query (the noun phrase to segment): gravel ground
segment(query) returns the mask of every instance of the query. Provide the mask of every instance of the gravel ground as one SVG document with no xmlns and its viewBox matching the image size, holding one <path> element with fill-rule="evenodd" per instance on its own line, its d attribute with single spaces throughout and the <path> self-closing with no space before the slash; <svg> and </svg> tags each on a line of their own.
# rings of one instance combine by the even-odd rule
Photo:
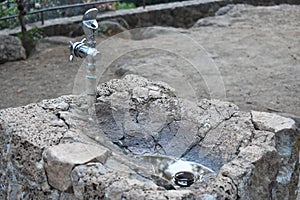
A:
<svg viewBox="0 0 300 200">
<path fill-rule="evenodd" d="M 231 7 L 225 15 L 202 19 L 198 21 L 193 28 L 186 30 L 169 28 L 136 30 L 126 35 L 118 36 L 105 40 L 98 38 L 98 49 L 101 53 L 98 60 L 99 69 L 102 74 L 100 82 L 113 78 L 121 77 L 129 73 L 135 73 L 150 78 L 167 82 L 178 91 L 178 94 L 193 99 L 216 97 L 233 102 L 245 110 L 256 110 L 287 113 L 300 117 L 300 6 L 285 5 L 269 7 L 256 7 L 239 5 Z M 84 83 L 82 60 L 77 60 L 72 63 L 68 61 L 69 54 L 67 46 L 68 38 L 56 37 L 42 40 L 28 59 L 23 61 L 11 62 L 0 65 L 0 90 L 2 91 L 0 101 L 0 108 L 21 106 L 47 98 L 53 98 L 66 94 L 77 93 L 81 91 Z M 197 74 L 195 66 L 199 68 L 203 67 L 204 70 Z M 128 49 L 124 53 L 116 51 L 124 49 Z M 202 48 L 196 48 L 192 45 L 200 46 Z M 168 48 L 161 50 L 162 46 Z"/>
</svg>

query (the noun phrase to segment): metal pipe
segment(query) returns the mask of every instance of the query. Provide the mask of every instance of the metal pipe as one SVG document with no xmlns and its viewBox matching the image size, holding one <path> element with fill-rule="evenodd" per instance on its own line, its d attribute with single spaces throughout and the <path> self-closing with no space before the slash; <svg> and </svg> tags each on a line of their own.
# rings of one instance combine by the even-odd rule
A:
<svg viewBox="0 0 300 200">
<path fill-rule="evenodd" d="M 86 38 L 85 38 L 79 42 L 70 42 L 70 61 L 72 61 L 74 57 L 86 58 L 86 90 L 88 109 L 89 114 L 94 118 L 94 108 L 93 104 L 95 103 L 96 97 L 96 64 L 95 66 L 96 60 L 96 56 L 98 52 L 95 47 L 96 47 L 96 43 L 95 39 L 98 28 L 98 24 L 96 19 L 98 12 L 97 8 L 92 8 L 87 11 L 83 16 L 82 25 L 83 23 L 83 30 L 85 34 Z"/>
<path fill-rule="evenodd" d="M 44 25 L 44 12 L 40 12 L 40 14 L 42 25 Z"/>
<path fill-rule="evenodd" d="M 95 102 L 96 98 L 96 78 L 97 80 L 96 73 L 96 67 L 95 62 L 96 64 L 96 59 L 95 57 L 97 53 L 95 54 L 89 55 L 87 56 L 86 69 L 86 93 L 88 97 L 88 104 L 90 108 Z M 91 49 L 95 49 L 96 45 L 95 37 L 98 29 L 98 24 L 96 19 L 98 12 L 99 11 L 96 8 L 90 9 L 84 14 L 82 23 L 83 25 L 83 30 L 85 34 L 87 41 L 87 46 Z"/>
</svg>

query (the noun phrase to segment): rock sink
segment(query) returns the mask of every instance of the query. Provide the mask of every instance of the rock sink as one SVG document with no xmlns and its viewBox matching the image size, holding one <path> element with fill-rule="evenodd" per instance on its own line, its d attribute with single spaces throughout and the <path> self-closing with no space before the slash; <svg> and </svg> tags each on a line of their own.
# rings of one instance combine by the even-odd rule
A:
<svg viewBox="0 0 300 200">
<path fill-rule="evenodd" d="M 156 82 L 134 75 L 128 75 L 121 79 L 111 80 L 98 86 L 95 108 L 95 115 L 91 118 L 87 113 L 84 96 L 65 96 L 20 107 L 0 110 L 0 149 L 1 153 L 0 168 L 0 199 L 208 199 L 281 199 L 295 199 L 297 195 L 299 149 L 299 137 L 294 120 L 274 114 L 254 111 L 244 113 L 234 104 L 217 100 L 204 100 L 193 102 L 177 97 L 174 90 L 163 82 Z M 208 173 L 189 187 L 177 187 L 173 181 L 163 176 L 154 169 L 164 162 L 160 161 L 150 162 L 144 159 L 152 156 L 201 164 Z"/>
</svg>

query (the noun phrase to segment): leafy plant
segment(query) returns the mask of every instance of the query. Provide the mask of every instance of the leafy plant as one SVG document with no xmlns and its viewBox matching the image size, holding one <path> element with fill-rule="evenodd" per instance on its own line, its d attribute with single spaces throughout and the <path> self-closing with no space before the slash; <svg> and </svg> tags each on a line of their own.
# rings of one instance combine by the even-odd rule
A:
<svg viewBox="0 0 300 200">
<path fill-rule="evenodd" d="M 30 29 L 32 30 L 27 31 L 27 36 L 29 40 L 30 38 L 30 42 L 34 42 L 33 43 L 37 41 L 42 38 L 43 38 L 44 34 L 44 30 L 45 29 L 36 27 L 34 28 Z M 16 35 L 20 38 L 22 37 L 22 33 L 21 32 Z"/>
<path fill-rule="evenodd" d="M 5 2 L 0 3 L 0 17 L 4 17 L 13 15 L 18 14 L 18 9 L 16 4 L 14 3 L 9 3 L 9 7 L 7 1 L 3 1 Z M 10 19 L 8 20 L 1 20 L 0 23 L 0 27 L 1 29 L 6 28 L 12 28 L 18 25 L 19 24 L 18 20 L 14 19 Z"/>
<path fill-rule="evenodd" d="M 5 0 L 7 1 L 0 2 L 0 18 L 4 17 L 18 14 L 19 12 L 17 3 L 22 4 L 23 4 L 26 13 L 31 12 L 41 8 L 42 7 L 50 7 L 59 5 L 57 1 L 41 0 L 24 0 L 20 1 L 14 0 Z M 0 29 L 7 28 L 13 28 L 19 25 L 20 25 L 18 18 L 14 18 L 6 20 L 1 20 L 0 23 Z M 28 15 L 24 16 L 25 22 L 28 23 L 39 21 L 40 16 L 36 14 L 32 14 L 34 15 Z M 58 11 L 52 11 L 52 14 L 57 12 L 57 17 L 61 16 L 60 10 L 56 10 Z M 46 15 L 48 14 L 47 12 Z"/>
<path fill-rule="evenodd" d="M 38 28 L 36 27 L 26 32 L 26 38 L 24 39 L 22 34 L 21 32 L 16 35 L 22 40 L 22 43 L 26 51 L 27 55 L 30 55 L 30 53 L 35 46 L 37 42 L 39 39 L 43 38 L 44 34 L 43 32 L 44 32 L 43 28 Z"/>
<path fill-rule="evenodd" d="M 134 8 L 137 6 L 133 3 L 120 2 L 116 2 L 116 8 L 117 10 L 122 9 L 129 9 Z"/>
</svg>

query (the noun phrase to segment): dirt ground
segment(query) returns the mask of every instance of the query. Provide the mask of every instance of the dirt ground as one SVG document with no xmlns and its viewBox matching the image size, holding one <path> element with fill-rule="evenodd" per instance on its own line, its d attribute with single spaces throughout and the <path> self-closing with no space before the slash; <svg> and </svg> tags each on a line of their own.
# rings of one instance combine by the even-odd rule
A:
<svg viewBox="0 0 300 200">
<path fill-rule="evenodd" d="M 289 113 L 300 117 L 300 6 L 285 5 L 269 7 L 256 7 L 239 5 L 234 7 L 225 15 L 200 20 L 194 27 L 188 30 L 175 29 L 171 28 L 135 30 L 127 36 L 117 36 L 104 40 L 99 37 L 97 49 L 101 52 L 97 60 L 100 70 L 100 82 L 113 78 L 121 77 L 129 73 L 135 73 L 153 79 L 167 82 L 178 91 L 178 94 L 193 99 L 197 99 L 215 97 L 235 103 L 243 110 L 257 110 L 275 112 Z M 0 108 L 15 107 L 24 105 L 47 98 L 53 98 L 66 94 L 79 93 L 84 85 L 84 78 L 82 65 L 83 61 L 78 59 L 73 62 L 69 62 L 68 40 L 74 40 L 74 38 L 55 37 L 46 39 L 40 42 L 35 51 L 27 60 L 6 63 L 0 65 Z M 122 53 L 117 50 L 128 49 Z"/>
</svg>

